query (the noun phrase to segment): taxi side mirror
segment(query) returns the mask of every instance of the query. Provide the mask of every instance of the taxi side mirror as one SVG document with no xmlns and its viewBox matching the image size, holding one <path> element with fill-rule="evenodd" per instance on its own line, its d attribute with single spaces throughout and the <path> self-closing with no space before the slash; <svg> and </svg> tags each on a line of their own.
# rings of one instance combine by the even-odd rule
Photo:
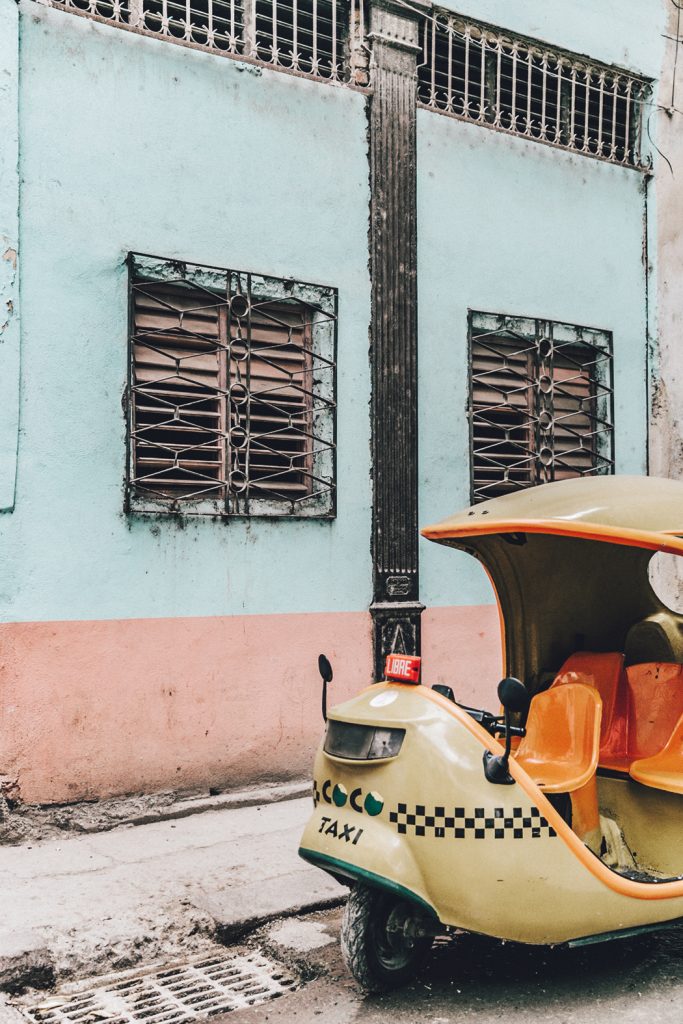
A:
<svg viewBox="0 0 683 1024">
<path fill-rule="evenodd" d="M 323 654 L 319 654 L 318 663 L 319 672 L 324 683 L 328 683 L 332 681 L 333 675 L 333 670 L 328 658 Z"/>
<path fill-rule="evenodd" d="M 328 658 L 324 654 L 320 654 L 318 660 L 318 667 L 322 680 L 322 714 L 324 722 L 327 722 L 327 684 L 332 681 L 333 675 L 333 670 Z"/>
<path fill-rule="evenodd" d="M 521 681 L 513 677 L 506 677 L 499 683 L 497 691 L 500 702 L 506 712 L 515 712 L 524 713 L 528 710 L 530 703 L 530 697 L 526 688 Z"/>
<path fill-rule="evenodd" d="M 504 785 L 511 785 L 515 782 L 509 773 L 509 761 L 513 731 L 511 720 L 511 713 L 524 713 L 528 710 L 530 703 L 530 697 L 523 683 L 514 677 L 505 677 L 498 685 L 498 696 L 505 713 L 505 749 L 503 755 L 494 756 L 487 750 L 484 755 L 484 771 L 486 779 L 493 784 Z M 523 730 L 515 729 L 516 734 L 523 734 Z"/>
</svg>

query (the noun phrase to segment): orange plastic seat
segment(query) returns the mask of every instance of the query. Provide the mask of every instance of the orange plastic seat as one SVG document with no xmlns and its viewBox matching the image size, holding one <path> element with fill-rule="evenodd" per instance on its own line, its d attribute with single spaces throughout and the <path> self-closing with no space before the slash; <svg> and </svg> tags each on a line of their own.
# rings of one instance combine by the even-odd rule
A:
<svg viewBox="0 0 683 1024">
<path fill-rule="evenodd" d="M 646 786 L 657 789 L 679 794 L 683 794 L 683 713 L 679 719 L 668 741 L 662 750 L 653 756 L 634 761 L 630 769 L 630 775 L 636 781 Z"/>
<path fill-rule="evenodd" d="M 579 683 L 596 689 L 602 701 L 602 709 L 599 764 L 617 760 L 621 763 L 626 757 L 627 735 L 627 681 L 624 669 L 624 655 L 618 652 L 597 653 L 593 652 L 577 652 L 569 657 L 563 664 L 553 682 L 551 688 L 575 683 Z"/>
<path fill-rule="evenodd" d="M 532 700 L 526 726 L 526 734 L 513 757 L 546 793 L 569 793 L 581 789 L 595 776 L 599 757 L 602 701 L 596 689 L 579 683 L 567 683 L 536 695 Z"/>
<path fill-rule="evenodd" d="M 574 683 L 581 683 L 595 688 L 601 696 L 603 705 L 599 762 L 600 767 L 628 774 L 631 766 L 635 761 L 652 757 L 662 750 L 670 737 L 674 726 L 683 712 L 683 666 L 675 663 L 651 662 L 623 667 L 624 657 L 618 653 L 578 652 L 567 659 L 553 682 L 551 689 Z"/>
<path fill-rule="evenodd" d="M 650 758 L 663 749 L 683 711 L 683 666 L 678 664 L 653 662 L 630 666 L 627 670 L 630 703 L 629 714 L 628 749 L 631 760 Z"/>
<path fill-rule="evenodd" d="M 597 689 L 580 683 L 565 683 L 539 694 L 532 700 L 526 726 L 526 734 L 514 756 L 518 764 L 522 766 L 545 793 L 570 793 L 572 811 L 572 829 L 595 853 L 599 852 L 601 840 L 596 774 L 599 756 L 602 702 Z"/>
</svg>

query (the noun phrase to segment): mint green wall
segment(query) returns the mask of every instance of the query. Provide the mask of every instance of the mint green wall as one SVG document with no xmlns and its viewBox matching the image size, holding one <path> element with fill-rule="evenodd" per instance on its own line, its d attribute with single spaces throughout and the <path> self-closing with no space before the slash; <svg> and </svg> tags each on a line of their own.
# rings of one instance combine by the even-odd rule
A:
<svg viewBox="0 0 683 1024">
<path fill-rule="evenodd" d="M 18 161 L 19 121 L 19 81 L 18 10 L 14 0 L 0 0 L 0 512 L 10 510 L 14 503 L 18 434 L 20 347 L 19 320 L 18 215 L 19 189 Z"/>
<path fill-rule="evenodd" d="M 608 63 L 613 63 L 655 79 L 659 75 L 663 46 L 662 33 L 666 30 L 667 12 L 673 0 L 535 0 L 449 0 L 440 5 L 467 16 L 543 41 L 549 44 Z"/>
<path fill-rule="evenodd" d="M 646 471 L 647 406 L 646 401 L 646 279 L 642 257 L 644 200 L 641 173 L 572 154 L 421 110 L 418 114 L 418 225 L 420 368 L 420 520 L 424 525 L 469 504 L 467 337 L 467 308 L 559 320 L 613 331 L 614 344 L 614 388 L 616 472 L 641 473 Z M 491 586 L 474 560 L 423 541 L 421 548 L 421 598 L 428 605 L 474 604 L 491 599 Z"/>
<path fill-rule="evenodd" d="M 16 510 L 0 517 L 1 617 L 14 620 L 75 619 L 364 609 L 370 601 L 369 371 L 368 366 L 369 281 L 367 262 L 368 189 L 365 96 L 351 90 L 327 86 L 126 32 L 25 0 L 20 9 L 21 213 L 23 385 Z M 123 514 L 125 434 L 121 402 L 126 376 L 127 284 L 124 258 L 129 249 L 336 286 L 339 292 L 338 441 L 339 516 L 335 522 L 192 521 L 182 530 L 174 520 L 127 519 Z"/>
<path fill-rule="evenodd" d="M 455 509 L 469 504 L 469 477 L 466 362 L 468 308 L 551 318 L 614 331 L 615 445 L 617 473 L 645 473 L 647 444 L 646 271 L 643 261 L 645 197 L 643 175 L 424 111 L 418 111 L 418 223 L 420 366 L 420 522 L 436 521 Z M 660 72 L 668 0 L 523 0 L 457 0 L 443 5 L 463 14 L 656 79 Z M 421 598 L 426 605 L 474 604 L 493 599 L 490 584 L 473 559 L 423 541 L 421 548 Z M 656 271 L 654 253 L 650 251 L 650 292 Z M 657 211 L 649 200 L 648 217 L 651 232 Z M 652 114 L 646 110 L 646 127 L 652 132 Z"/>
<path fill-rule="evenodd" d="M 17 37 L 15 0 L 0 0 L 0 60 L 11 69 L 0 85 L 0 127 L 10 141 L 0 157 L 10 167 L 20 105 L 22 355 L 24 360 L 16 510 L 0 517 L 0 617 L 18 620 L 360 610 L 370 601 L 368 177 L 365 96 L 347 89 L 331 87 L 136 35 L 23 0 L 20 6 L 20 89 L 12 69 Z M 129 249 L 333 285 L 339 289 L 339 516 L 334 523 L 194 520 L 187 525 L 123 516 L 125 436 L 121 399 L 126 373 L 126 275 L 123 260 Z M 643 472 L 646 446 L 645 277 L 642 255 L 644 201 L 642 175 L 419 110 L 418 137 L 421 523 L 430 522 L 469 502 L 466 353 L 467 307 L 578 322 L 614 331 L 617 470 Z M 571 6 L 559 0 L 462 0 L 457 11 L 655 76 L 659 67 L 664 6 L 660 0 L 579 0 Z M 472 561 L 424 542 L 422 546 L 422 599 L 427 605 L 474 604 L 491 599 L 489 585 Z M 17 428 L 9 403 L 0 420 L 3 461 L 0 465 L 0 509 L 10 503 Z M 0 232 L 12 234 L 18 176 L 0 174 Z M 16 358 L 2 382 L 16 395 Z"/>
</svg>

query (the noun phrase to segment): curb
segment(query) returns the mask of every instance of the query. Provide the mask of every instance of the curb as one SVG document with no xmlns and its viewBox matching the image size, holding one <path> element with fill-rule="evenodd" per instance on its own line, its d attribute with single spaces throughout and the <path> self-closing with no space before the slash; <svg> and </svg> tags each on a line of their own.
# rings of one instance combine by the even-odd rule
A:
<svg viewBox="0 0 683 1024">
<path fill-rule="evenodd" d="M 311 914 L 323 910 L 334 909 L 342 905 L 346 899 L 346 894 L 338 896 L 323 898 L 272 913 L 253 917 L 217 926 L 216 933 L 216 939 L 221 945 L 230 946 L 254 933 L 254 932 L 276 920 L 284 920 L 295 916 Z"/>
<path fill-rule="evenodd" d="M 140 825 L 179 819 L 210 811 L 234 809 L 288 801 L 308 796 L 311 791 L 311 783 L 307 781 L 291 783 L 284 783 L 213 796 L 188 798 L 156 811 L 150 811 L 115 822 L 100 830 L 108 830 L 125 824 L 132 825 Z"/>
<path fill-rule="evenodd" d="M 299 780 L 252 787 L 234 792 L 214 794 L 205 793 L 177 797 L 171 793 L 137 794 L 90 802 L 82 802 L 69 805 L 25 805 L 10 814 L 4 826 L 0 826 L 0 846 L 15 846 L 46 839 L 78 834 L 95 834 L 126 826 L 144 825 L 175 820 L 211 811 L 227 810 L 275 803 L 302 798 L 311 794 L 310 780 Z"/>
</svg>

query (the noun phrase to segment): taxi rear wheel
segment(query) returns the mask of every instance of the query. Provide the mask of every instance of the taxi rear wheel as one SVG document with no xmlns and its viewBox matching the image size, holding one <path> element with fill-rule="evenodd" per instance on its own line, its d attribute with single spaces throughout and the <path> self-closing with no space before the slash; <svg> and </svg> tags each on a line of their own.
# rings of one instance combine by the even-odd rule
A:
<svg viewBox="0 0 683 1024">
<path fill-rule="evenodd" d="M 401 986 L 413 978 L 425 959 L 432 945 L 432 937 L 423 935 L 419 913 L 412 904 L 384 891 L 358 883 L 352 889 L 344 912 L 341 933 L 342 955 L 347 967 L 364 992 L 380 992 Z"/>
</svg>

